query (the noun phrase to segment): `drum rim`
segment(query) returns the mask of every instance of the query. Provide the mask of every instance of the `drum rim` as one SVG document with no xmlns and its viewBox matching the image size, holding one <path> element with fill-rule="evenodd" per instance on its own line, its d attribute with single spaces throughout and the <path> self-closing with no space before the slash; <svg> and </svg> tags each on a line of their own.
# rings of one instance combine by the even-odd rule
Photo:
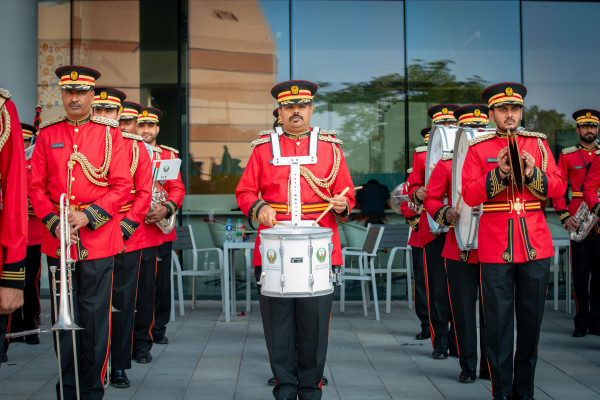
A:
<svg viewBox="0 0 600 400">
<path fill-rule="evenodd" d="M 331 238 L 333 235 L 333 231 L 331 228 L 321 227 L 300 227 L 296 228 L 270 228 L 260 231 L 259 236 L 262 240 L 263 237 L 267 239 L 282 240 L 294 240 L 317 239 L 322 239 Z M 317 230 L 316 232 L 310 233 L 290 233 L 288 232 L 292 230 L 304 230 L 306 229 Z M 281 233 L 282 231 L 286 231 L 289 233 Z"/>
</svg>

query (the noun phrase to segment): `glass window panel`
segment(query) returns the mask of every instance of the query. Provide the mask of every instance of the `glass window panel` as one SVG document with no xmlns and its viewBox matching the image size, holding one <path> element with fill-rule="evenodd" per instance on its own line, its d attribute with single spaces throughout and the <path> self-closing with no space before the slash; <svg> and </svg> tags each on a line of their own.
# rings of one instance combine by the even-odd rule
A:
<svg viewBox="0 0 600 400">
<path fill-rule="evenodd" d="M 357 185 L 374 177 L 393 190 L 403 177 L 403 170 L 396 166 L 404 164 L 404 130 L 403 75 L 404 63 L 403 40 L 403 1 L 292 1 L 292 44 L 292 74 L 294 79 L 304 79 L 318 82 L 321 86 L 316 98 L 316 106 L 311 123 L 324 129 L 335 129 L 344 142 L 343 148 L 353 179 Z"/>
<path fill-rule="evenodd" d="M 428 108 L 439 103 L 467 104 L 481 103 L 481 92 L 488 85 L 500 82 L 512 81 L 521 82 L 519 18 L 519 4 L 518 0 L 486 1 L 443 1 L 407 0 L 406 5 L 407 54 L 409 86 L 409 120 L 411 151 L 415 147 L 424 144 L 419 130 L 432 124 L 426 113 Z"/>
<path fill-rule="evenodd" d="M 249 143 L 258 137 L 258 133 L 272 126 L 274 102 L 270 94 L 270 89 L 279 79 L 289 79 L 289 4 L 282 1 L 219 1 L 189 0 L 189 24 L 190 150 L 192 166 L 188 194 L 233 194 L 252 150 Z"/>
<path fill-rule="evenodd" d="M 597 18 L 600 13 L 600 4 L 596 2 L 536 2 L 522 2 L 523 28 L 523 59 L 524 82 L 528 89 L 526 101 L 526 125 L 529 129 L 543 132 L 548 135 L 551 146 L 555 147 L 555 157 L 562 148 L 574 145 L 578 140 L 574 130 L 575 124 L 571 117 L 574 111 L 584 108 L 598 109 L 598 93 L 600 89 L 600 54 L 592 43 L 598 36 Z"/>
</svg>

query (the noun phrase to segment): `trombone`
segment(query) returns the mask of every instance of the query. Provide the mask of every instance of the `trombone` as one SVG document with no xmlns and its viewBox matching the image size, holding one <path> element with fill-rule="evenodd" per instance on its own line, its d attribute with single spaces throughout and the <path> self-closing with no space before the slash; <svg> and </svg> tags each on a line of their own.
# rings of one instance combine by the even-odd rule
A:
<svg viewBox="0 0 600 400">
<path fill-rule="evenodd" d="M 67 194 L 63 193 L 60 198 L 60 276 L 58 281 L 60 288 L 57 293 L 56 266 L 50 266 L 50 270 L 52 277 L 52 290 L 54 317 L 55 323 L 50 330 L 55 332 L 55 338 L 57 354 L 60 391 L 60 399 L 64 400 L 61 356 L 60 343 L 60 331 L 71 331 L 74 363 L 75 385 L 76 395 L 78 400 L 80 399 L 79 387 L 78 360 L 76 341 L 76 331 L 83 329 L 74 322 L 73 313 L 73 293 L 72 274 L 74 261 L 70 255 L 70 247 L 72 243 L 70 239 L 70 226 L 68 222 L 68 217 L 70 210 L 69 202 Z M 57 308 L 57 295 L 59 298 L 59 308 Z"/>
</svg>

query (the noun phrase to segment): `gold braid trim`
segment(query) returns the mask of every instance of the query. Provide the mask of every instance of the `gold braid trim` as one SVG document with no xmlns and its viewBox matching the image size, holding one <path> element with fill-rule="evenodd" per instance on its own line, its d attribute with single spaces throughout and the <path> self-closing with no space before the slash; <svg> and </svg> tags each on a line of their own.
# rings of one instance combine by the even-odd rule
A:
<svg viewBox="0 0 600 400">
<path fill-rule="evenodd" d="M 489 176 L 490 182 L 490 191 L 488 194 L 489 198 L 493 198 L 507 188 L 507 187 L 503 182 L 498 180 L 498 174 L 496 170 L 500 168 L 498 167 L 495 169 L 490 171 L 489 173 L 490 177 Z"/>
<path fill-rule="evenodd" d="M 139 141 L 143 141 L 143 139 L 142 137 L 138 135 L 125 132 L 122 132 L 122 136 L 125 138 L 126 138 Z"/>
<path fill-rule="evenodd" d="M 51 119 L 40 124 L 39 128 L 40 130 L 47 127 L 58 123 L 66 120 L 67 119 L 66 116 L 63 116 L 52 119 Z"/>
<path fill-rule="evenodd" d="M 525 131 L 519 131 L 516 133 L 520 136 L 529 137 L 534 137 L 546 140 L 547 138 L 547 136 L 545 134 L 537 132 Z"/>
<path fill-rule="evenodd" d="M 332 171 L 328 177 L 324 179 L 319 179 L 309 170 L 306 167 L 300 166 L 300 173 L 306 180 L 316 194 L 325 201 L 330 202 L 331 198 L 322 193 L 318 187 L 325 188 L 330 195 L 329 187 L 334 183 L 338 173 L 341 160 L 341 155 L 340 151 L 336 145 L 332 142 L 332 146 L 334 154 L 334 159 Z M 290 186 L 288 181 L 288 205 L 291 201 Z"/>
<path fill-rule="evenodd" d="M 106 179 L 109 169 L 112 153 L 112 139 L 110 133 L 110 125 L 107 124 L 105 138 L 105 159 L 103 165 L 99 168 L 95 168 L 82 153 L 77 152 L 77 150 L 71 154 L 70 158 L 67 164 L 68 168 L 68 180 L 67 185 L 69 197 L 71 194 L 71 185 L 73 168 L 77 161 L 81 165 L 82 171 L 88 180 L 95 185 L 104 187 L 109 185 L 107 181 L 101 182 L 100 179 Z"/>
<path fill-rule="evenodd" d="M 497 136 L 496 135 L 495 133 L 491 133 L 489 134 L 485 134 L 474 138 L 469 140 L 468 143 L 469 146 L 473 146 L 474 145 L 482 142 L 488 140 L 492 139 Z"/>
<path fill-rule="evenodd" d="M 262 144 L 266 143 L 270 143 L 271 139 L 270 136 L 266 136 L 259 139 L 257 139 L 251 142 L 251 147 L 255 147 Z"/>
<path fill-rule="evenodd" d="M 176 149 L 165 145 L 159 145 L 158 147 L 168 150 L 175 154 L 179 154 L 179 150 Z M 173 156 L 172 158 L 174 158 Z"/>
<path fill-rule="evenodd" d="M 139 148 L 136 141 L 133 142 L 132 150 L 133 154 L 132 158 L 132 162 L 130 170 L 131 172 L 131 176 L 133 177 L 137 169 L 139 160 Z"/>
<path fill-rule="evenodd" d="M 444 161 L 453 160 L 453 153 L 443 153 L 442 158 L 441 160 Z"/>
<path fill-rule="evenodd" d="M 0 109 L 0 152 L 7 141 L 10 135 L 11 131 L 11 121 L 10 116 L 8 112 L 4 106 Z"/>
<path fill-rule="evenodd" d="M 53 215 L 45 224 L 46 227 L 48 231 L 50 231 L 52 226 L 59 218 L 57 215 Z M 50 232 L 53 233 L 55 232 Z"/>
<path fill-rule="evenodd" d="M 259 132 L 258 136 L 270 135 L 276 131 L 273 130 L 267 130 Z"/>
<path fill-rule="evenodd" d="M 414 149 L 416 150 L 413 150 L 417 153 L 420 153 L 428 151 L 427 150 L 427 146 L 421 146 Z"/>
<path fill-rule="evenodd" d="M 544 145 L 541 139 L 541 138 L 538 137 L 538 146 L 539 146 L 542 158 L 542 171 L 546 172 L 547 168 L 548 159 L 548 155 Z"/>
<path fill-rule="evenodd" d="M 574 152 L 578 151 L 578 147 L 576 146 L 570 146 L 572 147 L 565 148 L 562 150 L 562 154 L 566 155 Z"/>
<path fill-rule="evenodd" d="M 336 143 L 334 144 L 342 145 L 343 143 L 344 142 L 340 139 L 334 137 L 330 137 L 319 134 L 319 135 L 318 139 L 325 142 Z M 334 131 L 327 131 L 330 132 L 336 132 Z"/>
</svg>

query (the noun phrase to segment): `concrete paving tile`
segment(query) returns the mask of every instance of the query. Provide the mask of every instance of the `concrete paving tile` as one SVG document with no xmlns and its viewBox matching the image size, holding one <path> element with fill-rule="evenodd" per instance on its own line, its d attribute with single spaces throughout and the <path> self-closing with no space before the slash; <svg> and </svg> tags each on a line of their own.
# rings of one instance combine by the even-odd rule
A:
<svg viewBox="0 0 600 400">
<path fill-rule="evenodd" d="M 236 380 L 216 380 L 214 381 L 191 381 L 183 398 L 185 400 L 227 400 L 235 398 L 236 390 Z M 258 399 L 262 397 L 254 397 Z"/>
</svg>

